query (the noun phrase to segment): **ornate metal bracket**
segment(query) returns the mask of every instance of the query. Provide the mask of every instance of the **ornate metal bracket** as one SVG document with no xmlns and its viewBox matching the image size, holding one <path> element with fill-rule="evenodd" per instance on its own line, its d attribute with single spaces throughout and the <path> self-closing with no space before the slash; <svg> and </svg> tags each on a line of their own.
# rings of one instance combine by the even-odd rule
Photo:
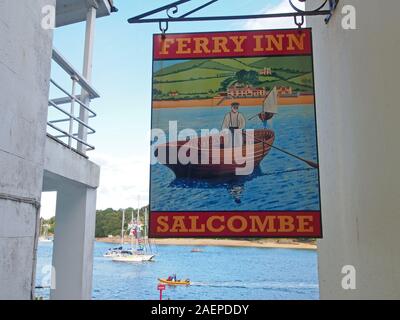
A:
<svg viewBox="0 0 400 320">
<path fill-rule="evenodd" d="M 167 31 L 169 22 L 182 22 L 207 21 L 230 20 L 261 19 L 270 18 L 293 17 L 296 25 L 301 28 L 304 23 L 304 16 L 325 16 L 325 23 L 328 23 L 336 8 L 339 0 L 319 0 L 319 6 L 311 10 L 303 10 L 299 8 L 294 3 L 295 0 L 288 0 L 294 12 L 268 14 L 245 15 L 223 16 L 190 17 L 190 15 L 203 9 L 218 1 L 219 0 L 209 0 L 203 4 L 181 15 L 178 15 L 180 5 L 187 3 L 193 0 L 179 0 L 172 3 L 128 19 L 128 23 L 159 23 L 160 29 L 164 34 Z M 152 15 L 165 11 L 167 18 L 151 18 Z M 295 1 L 304 3 L 308 0 L 297 0 Z"/>
</svg>

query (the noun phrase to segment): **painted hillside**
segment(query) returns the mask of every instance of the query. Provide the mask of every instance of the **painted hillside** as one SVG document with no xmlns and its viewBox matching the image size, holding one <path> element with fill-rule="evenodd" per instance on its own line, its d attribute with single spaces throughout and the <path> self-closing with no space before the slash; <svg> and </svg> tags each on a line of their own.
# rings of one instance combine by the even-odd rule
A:
<svg viewBox="0 0 400 320">
<path fill-rule="evenodd" d="M 153 100 L 160 100 L 196 99 L 209 98 L 225 94 L 230 86 L 235 85 L 247 85 L 268 90 L 275 86 L 282 87 L 290 87 L 294 93 L 299 92 L 313 92 L 312 61 L 310 56 L 286 56 L 284 57 L 278 57 L 222 59 L 204 59 L 173 61 L 154 61 L 153 88 Z"/>
</svg>

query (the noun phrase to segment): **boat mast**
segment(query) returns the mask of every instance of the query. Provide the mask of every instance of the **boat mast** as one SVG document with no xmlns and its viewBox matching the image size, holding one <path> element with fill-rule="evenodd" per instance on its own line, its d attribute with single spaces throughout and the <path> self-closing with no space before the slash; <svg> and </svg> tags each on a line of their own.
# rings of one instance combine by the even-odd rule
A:
<svg viewBox="0 0 400 320">
<path fill-rule="evenodd" d="M 40 218 L 40 231 L 39 232 L 40 236 L 38 237 L 43 237 L 43 218 Z"/>
<path fill-rule="evenodd" d="M 152 250 L 150 244 L 148 240 L 148 232 L 147 228 L 148 224 L 148 212 L 147 207 L 145 207 L 144 216 L 144 246 L 146 250 L 146 254 L 147 252 L 147 246 L 148 248 L 150 253 L 152 253 Z"/>
<path fill-rule="evenodd" d="M 132 208 L 131 221 L 131 232 L 130 230 L 131 236 L 131 248 L 133 251 L 133 239 L 134 235 L 132 231 L 134 223 L 134 219 L 133 214 L 134 216 L 134 211 Z"/>
<path fill-rule="evenodd" d="M 139 216 L 140 200 L 140 196 L 138 196 L 138 205 L 137 210 L 136 225 L 137 225 L 136 230 L 136 250 L 140 249 L 139 248 L 139 242 L 138 235 L 140 230 L 139 229 Z"/>
<path fill-rule="evenodd" d="M 123 209 L 122 214 L 122 218 L 121 233 L 121 244 L 123 247 L 124 243 L 124 231 L 125 215 L 125 209 Z"/>
</svg>

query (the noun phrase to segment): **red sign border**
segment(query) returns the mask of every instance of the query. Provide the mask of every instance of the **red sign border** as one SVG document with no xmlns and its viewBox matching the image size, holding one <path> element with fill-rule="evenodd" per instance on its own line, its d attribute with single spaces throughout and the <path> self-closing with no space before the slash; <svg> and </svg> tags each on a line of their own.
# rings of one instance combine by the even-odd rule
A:
<svg viewBox="0 0 400 320">
<path fill-rule="evenodd" d="M 306 210 L 286 211 L 282 210 L 276 211 L 271 210 L 247 211 L 242 210 L 240 211 L 217 211 L 152 211 L 149 220 L 149 237 L 154 238 L 238 238 L 242 237 L 249 238 L 313 238 L 322 239 L 322 229 L 321 210 Z M 198 215 L 200 214 L 206 214 L 210 216 L 221 215 L 228 216 L 228 215 L 245 217 L 249 215 L 266 216 L 273 215 L 277 216 L 282 215 L 288 216 L 309 215 L 313 215 L 317 218 L 314 224 L 316 231 L 312 232 L 289 232 L 285 233 L 283 232 L 279 235 L 276 234 L 279 232 L 271 233 L 267 233 L 262 235 L 252 234 L 245 231 L 238 233 L 213 234 L 205 233 L 202 235 L 193 235 L 193 233 L 178 233 L 166 232 L 164 233 L 154 232 L 153 220 L 156 215 L 169 215 L 173 216 L 180 215 L 178 216 L 187 215 Z"/>
<path fill-rule="evenodd" d="M 257 57 L 282 56 L 306 56 L 313 55 L 313 47 L 312 30 L 311 26 L 306 28 L 296 29 L 297 28 L 277 29 L 249 30 L 220 31 L 195 32 L 181 33 L 168 33 L 164 35 L 161 33 L 157 33 L 153 34 L 153 38 L 152 55 L 153 61 L 172 60 L 189 60 L 210 58 L 211 59 L 236 58 Z M 308 52 L 295 52 L 291 53 L 287 52 L 277 53 L 269 53 L 263 52 L 263 53 L 251 55 L 241 54 L 226 55 L 216 54 L 200 56 L 194 56 L 184 55 L 176 57 L 156 57 L 156 38 L 166 36 L 166 37 L 171 36 L 187 35 L 188 36 L 200 35 L 223 34 L 235 34 L 239 33 L 243 34 L 250 33 L 275 33 L 277 32 L 306 32 L 309 36 L 309 47 Z"/>
</svg>

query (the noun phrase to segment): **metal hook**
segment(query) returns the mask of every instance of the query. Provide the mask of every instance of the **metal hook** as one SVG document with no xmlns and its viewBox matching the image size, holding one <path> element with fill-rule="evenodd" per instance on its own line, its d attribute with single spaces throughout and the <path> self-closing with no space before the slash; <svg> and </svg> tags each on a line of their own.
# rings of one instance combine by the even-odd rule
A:
<svg viewBox="0 0 400 320">
<path fill-rule="evenodd" d="M 160 21 L 159 24 L 160 31 L 162 32 L 162 39 L 165 39 L 166 34 L 166 30 L 167 31 L 169 26 L 168 25 L 168 21 L 165 21 L 165 28 L 163 28 L 162 23 L 162 21 Z"/>
<path fill-rule="evenodd" d="M 303 15 L 301 15 L 299 16 L 294 16 L 294 23 L 299 27 L 297 28 L 301 29 L 305 21 L 305 19 Z M 301 18 L 299 22 L 298 20 L 298 17 L 300 17 Z"/>
</svg>

